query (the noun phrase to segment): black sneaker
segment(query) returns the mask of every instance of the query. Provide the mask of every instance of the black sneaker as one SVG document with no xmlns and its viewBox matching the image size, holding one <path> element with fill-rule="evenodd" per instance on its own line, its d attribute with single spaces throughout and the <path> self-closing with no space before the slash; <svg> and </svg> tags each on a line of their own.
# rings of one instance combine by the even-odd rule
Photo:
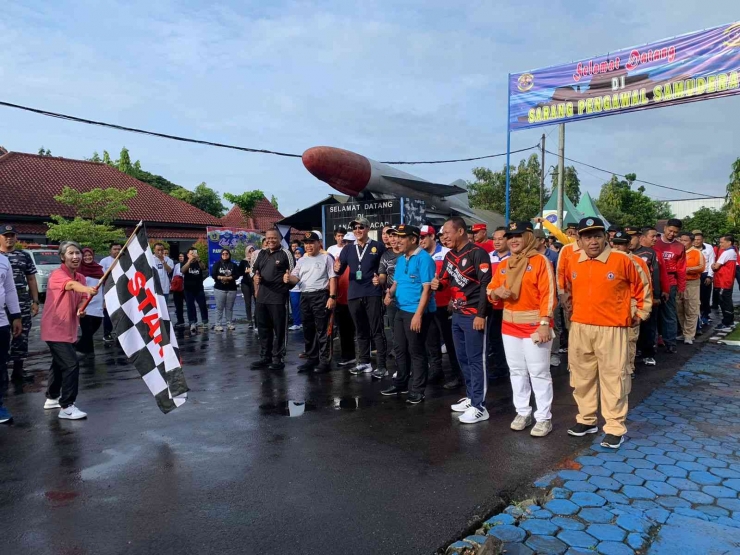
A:
<svg viewBox="0 0 740 555">
<path fill-rule="evenodd" d="M 388 372 L 386 368 L 381 367 L 377 367 L 372 373 L 372 378 L 377 379 L 381 379 L 388 376 Z"/>
<path fill-rule="evenodd" d="M 402 388 L 394 385 L 387 389 L 381 391 L 381 395 L 387 396 L 391 396 L 400 394 L 404 394 L 408 393 L 408 388 Z"/>
<path fill-rule="evenodd" d="M 318 364 L 318 366 L 312 371 L 316 374 L 322 374 L 331 372 L 332 368 L 330 362 L 322 362 Z"/>
<path fill-rule="evenodd" d="M 603 439 L 600 445 L 606 448 L 617 449 L 621 446 L 624 441 L 624 436 L 618 436 L 610 434 L 606 434 Z"/>
<path fill-rule="evenodd" d="M 251 364 L 250 369 L 255 370 L 265 369 L 271 366 L 272 362 L 272 359 L 267 358 L 263 358 Z"/>
<path fill-rule="evenodd" d="M 423 394 L 414 392 L 415 393 L 409 393 L 407 399 L 406 398 L 406 403 L 414 405 L 421 403 L 424 399 L 425 398 Z"/>
<path fill-rule="evenodd" d="M 582 437 L 588 434 L 593 434 L 598 432 L 598 427 L 594 425 L 589 425 L 579 423 L 568 429 L 567 433 L 572 436 Z"/>
<path fill-rule="evenodd" d="M 113 340 L 111 334 L 107 334 L 103 337 L 105 342 L 112 342 Z"/>
<path fill-rule="evenodd" d="M 312 372 L 317 365 L 319 361 L 309 359 L 304 363 L 298 366 L 297 369 L 298 373 L 308 373 Z"/>
<path fill-rule="evenodd" d="M 462 384 L 460 380 L 458 379 L 454 379 L 444 383 L 443 388 L 447 390 L 451 390 L 458 389 Z"/>
<path fill-rule="evenodd" d="M 669 346 L 666 346 L 666 351 L 664 351 L 668 354 L 675 354 L 677 353 L 677 349 L 676 346 L 671 345 L 667 345 Z"/>
<path fill-rule="evenodd" d="M 284 369 L 285 368 L 285 364 L 281 359 L 277 359 L 271 363 L 268 368 L 273 371 L 280 371 Z"/>
</svg>

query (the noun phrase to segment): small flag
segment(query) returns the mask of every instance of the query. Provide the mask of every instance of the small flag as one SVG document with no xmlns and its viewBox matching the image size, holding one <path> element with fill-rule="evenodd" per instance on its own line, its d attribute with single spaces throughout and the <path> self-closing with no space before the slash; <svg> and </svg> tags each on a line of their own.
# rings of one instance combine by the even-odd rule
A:
<svg viewBox="0 0 740 555">
<path fill-rule="evenodd" d="M 105 283 L 105 304 L 121 347 L 138 371 L 164 413 L 168 413 L 186 402 L 188 389 L 181 365 L 178 345 L 156 268 L 157 260 L 150 249 L 145 228 L 142 224 L 128 242 L 116 265 L 111 268 L 110 277 Z"/>
</svg>

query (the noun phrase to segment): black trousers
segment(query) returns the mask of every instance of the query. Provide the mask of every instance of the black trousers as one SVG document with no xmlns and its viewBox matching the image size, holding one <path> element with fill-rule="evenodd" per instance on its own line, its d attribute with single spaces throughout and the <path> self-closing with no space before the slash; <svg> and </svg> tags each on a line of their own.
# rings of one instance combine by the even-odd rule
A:
<svg viewBox="0 0 740 555">
<path fill-rule="evenodd" d="M 78 392 L 79 372 L 79 365 L 75 347 L 73 343 L 47 341 L 52 357 L 52 362 L 49 373 L 48 384 L 46 395 L 47 399 L 54 399 L 59 398 L 59 403 L 63 409 L 75 403 Z"/>
<path fill-rule="evenodd" d="M 183 319 L 184 311 L 184 307 L 185 295 L 183 290 L 179 292 L 173 292 L 173 296 L 175 309 L 176 313 L 176 323 L 181 325 L 184 321 Z"/>
<path fill-rule="evenodd" d="M 103 318 L 87 315 L 87 316 L 80 318 L 80 323 L 81 335 L 76 344 L 76 349 L 84 354 L 94 353 L 94 348 L 93 337 L 102 324 Z"/>
<path fill-rule="evenodd" d="M 191 324 L 197 324 L 197 319 L 196 302 L 200 309 L 201 317 L 201 321 L 204 325 L 208 323 L 208 312 L 205 295 L 204 291 L 190 292 L 185 290 L 185 295 L 187 306 L 187 310 L 188 322 Z"/>
<path fill-rule="evenodd" d="M 378 367 L 385 367 L 387 352 L 386 338 L 384 334 L 382 300 L 381 296 L 374 296 L 349 300 L 349 309 L 355 325 L 357 341 L 358 363 L 362 364 L 370 363 L 370 355 L 371 349 L 370 340 L 373 339 L 377 350 Z"/>
<path fill-rule="evenodd" d="M 247 281 L 246 277 L 243 277 L 241 285 L 241 290 L 244 298 L 247 318 L 248 322 L 253 322 L 253 315 L 252 304 L 254 301 L 254 286 L 252 281 Z"/>
<path fill-rule="evenodd" d="M 107 309 L 104 309 L 103 326 L 103 332 L 105 337 L 111 334 L 113 330 L 113 325 L 108 313 Z"/>
<path fill-rule="evenodd" d="M 487 360 L 488 378 L 494 378 L 509 376 L 509 370 L 505 354 L 502 335 L 503 310 L 493 309 L 488 319 L 487 336 Z"/>
<path fill-rule="evenodd" d="M 732 287 L 725 289 L 717 289 L 719 298 L 719 303 L 722 314 L 722 325 L 727 326 L 734 324 L 734 309 L 732 299 Z"/>
<path fill-rule="evenodd" d="M 711 281 L 709 285 L 705 285 L 705 281 L 708 275 L 705 271 L 701 276 L 700 293 L 700 313 L 703 318 L 709 317 L 712 291 L 713 286 Z"/>
<path fill-rule="evenodd" d="M 334 334 L 338 331 L 340 340 L 341 356 L 341 360 L 351 360 L 355 358 L 355 327 L 349 310 L 349 306 L 337 303 L 335 311 Z"/>
<path fill-rule="evenodd" d="M 3 407 L 3 400 L 9 381 L 7 369 L 8 354 L 11 341 L 11 328 L 10 324 L 5 326 L 0 326 L 0 407 Z"/>
<path fill-rule="evenodd" d="M 300 308 L 305 345 L 305 351 L 307 360 L 314 363 L 331 361 L 331 345 L 327 333 L 331 312 L 326 307 L 330 295 L 327 290 L 315 292 L 301 292 Z"/>
<path fill-rule="evenodd" d="M 275 358 L 281 360 L 285 357 L 286 353 L 287 327 L 287 298 L 285 303 L 280 305 L 274 304 L 256 303 L 256 314 L 258 333 L 260 344 L 260 357 L 263 359 L 270 359 Z"/>
<path fill-rule="evenodd" d="M 648 319 L 640 323 L 640 327 L 637 344 L 637 348 L 641 353 L 642 357 L 654 358 L 656 353 L 656 342 L 659 307 L 654 306 Z"/>
<path fill-rule="evenodd" d="M 404 387 L 408 384 L 410 393 L 423 393 L 427 382 L 428 374 L 428 361 L 426 349 L 426 344 L 430 326 L 434 324 L 434 317 L 432 313 L 423 313 L 421 332 L 411 331 L 411 323 L 414 313 L 398 310 L 394 323 L 394 338 L 396 347 L 396 361 L 397 373 L 393 384 L 398 387 Z M 410 357 L 410 366 L 407 362 Z"/>
<path fill-rule="evenodd" d="M 436 376 L 439 372 L 443 372 L 446 380 L 461 379 L 462 375 L 456 354 L 452 332 L 452 325 L 449 313 L 446 306 L 437 308 L 427 336 L 426 346 L 428 352 L 430 371 L 430 376 Z M 444 342 L 450 363 L 450 367 L 448 371 L 444 373 L 443 358 L 441 350 L 441 346 Z"/>
</svg>

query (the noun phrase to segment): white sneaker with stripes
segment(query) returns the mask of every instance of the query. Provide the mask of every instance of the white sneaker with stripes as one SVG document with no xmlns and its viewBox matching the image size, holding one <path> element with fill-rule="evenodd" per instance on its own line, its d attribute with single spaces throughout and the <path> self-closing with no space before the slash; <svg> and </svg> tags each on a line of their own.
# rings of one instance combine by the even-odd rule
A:
<svg viewBox="0 0 740 555">
<path fill-rule="evenodd" d="M 454 412 L 458 412 L 462 413 L 468 410 L 471 406 L 470 399 L 466 397 L 461 399 L 455 404 L 451 405 L 451 410 Z"/>
<path fill-rule="evenodd" d="M 489 413 L 485 408 L 481 409 L 471 406 L 459 417 L 459 422 L 466 424 L 471 424 L 487 420 L 489 419 Z"/>
</svg>

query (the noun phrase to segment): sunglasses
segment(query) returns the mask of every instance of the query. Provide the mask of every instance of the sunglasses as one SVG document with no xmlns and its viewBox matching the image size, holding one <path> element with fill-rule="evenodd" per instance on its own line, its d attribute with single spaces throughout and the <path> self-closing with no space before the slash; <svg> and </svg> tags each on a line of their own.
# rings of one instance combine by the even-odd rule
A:
<svg viewBox="0 0 740 555">
<path fill-rule="evenodd" d="M 353 230 L 362 230 L 366 229 L 366 226 L 362 225 L 357 225 L 353 227 Z"/>
</svg>

